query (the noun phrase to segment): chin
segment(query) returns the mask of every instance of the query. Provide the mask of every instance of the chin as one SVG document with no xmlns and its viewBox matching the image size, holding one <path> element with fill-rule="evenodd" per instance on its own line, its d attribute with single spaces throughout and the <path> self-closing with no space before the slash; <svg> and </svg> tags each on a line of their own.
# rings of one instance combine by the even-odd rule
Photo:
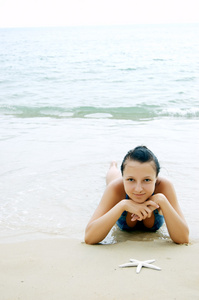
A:
<svg viewBox="0 0 199 300">
<path fill-rule="evenodd" d="M 147 199 L 142 200 L 144 199 L 139 199 L 132 197 L 134 198 L 131 198 L 133 201 L 139 204 L 143 204 L 146 200 L 147 202 Z"/>
</svg>

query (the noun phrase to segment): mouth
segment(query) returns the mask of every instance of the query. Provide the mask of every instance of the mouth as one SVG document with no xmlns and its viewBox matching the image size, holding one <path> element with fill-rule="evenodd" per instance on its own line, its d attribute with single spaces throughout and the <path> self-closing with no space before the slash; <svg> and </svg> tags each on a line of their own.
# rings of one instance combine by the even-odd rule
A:
<svg viewBox="0 0 199 300">
<path fill-rule="evenodd" d="M 146 200 L 146 194 L 142 193 L 143 194 L 133 194 L 133 195 L 132 199 L 136 202 L 140 203 L 144 203 Z"/>
</svg>

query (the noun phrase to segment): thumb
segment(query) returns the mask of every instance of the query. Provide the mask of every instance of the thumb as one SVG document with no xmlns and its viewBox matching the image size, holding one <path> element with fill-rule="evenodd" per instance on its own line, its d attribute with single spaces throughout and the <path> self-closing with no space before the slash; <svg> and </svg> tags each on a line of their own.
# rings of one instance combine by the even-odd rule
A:
<svg viewBox="0 0 199 300">
<path fill-rule="evenodd" d="M 135 214 L 131 214 L 131 221 L 136 221 L 139 217 Z"/>
</svg>

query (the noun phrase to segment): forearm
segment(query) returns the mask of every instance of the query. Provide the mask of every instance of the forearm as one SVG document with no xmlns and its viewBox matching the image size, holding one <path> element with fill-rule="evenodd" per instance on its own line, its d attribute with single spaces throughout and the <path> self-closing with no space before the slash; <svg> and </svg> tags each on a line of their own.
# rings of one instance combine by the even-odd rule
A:
<svg viewBox="0 0 199 300">
<path fill-rule="evenodd" d="M 164 199 L 158 203 L 163 213 L 166 225 L 170 236 L 172 240 L 176 243 L 182 244 L 183 243 L 188 243 L 189 241 L 189 230 L 186 222 L 183 217 L 179 215 L 169 202 L 165 196 L 165 199 Z"/>
<path fill-rule="evenodd" d="M 122 201 L 117 204 L 105 214 L 98 218 L 90 222 L 86 228 L 85 233 L 85 242 L 88 244 L 96 244 L 103 240 L 107 235 L 116 222 L 119 218 L 125 209 L 124 206 L 124 202 Z"/>
</svg>

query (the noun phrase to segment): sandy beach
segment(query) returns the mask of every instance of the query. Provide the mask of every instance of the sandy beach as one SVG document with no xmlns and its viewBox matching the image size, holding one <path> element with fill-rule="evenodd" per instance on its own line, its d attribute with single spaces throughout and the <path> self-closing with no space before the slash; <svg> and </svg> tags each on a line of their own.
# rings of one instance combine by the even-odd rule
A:
<svg viewBox="0 0 199 300">
<path fill-rule="evenodd" d="M 199 300 L 199 187 L 198 180 L 199 166 L 198 162 L 199 144 L 199 113 L 198 98 L 199 24 L 135 24 L 112 26 L 84 26 L 20 28 L 0 28 L 0 59 L 1 63 L 0 114 L 1 123 L 0 130 L 0 193 L 1 197 L 0 220 L 0 300 L 169 300 Z M 127 151 L 139 145 L 145 145 L 157 155 L 161 166 L 160 176 L 168 178 L 174 185 L 180 205 L 190 230 L 190 245 L 178 245 L 171 242 L 165 223 L 157 233 L 141 232 L 122 232 L 115 225 L 101 245 L 90 246 L 83 242 L 84 230 L 99 202 L 106 186 L 106 174 L 112 160 L 117 161 L 119 168 Z M 143 268 L 138 275 L 135 268 L 119 268 L 119 264 L 128 263 L 130 258 L 140 260 L 155 260 L 154 265 L 160 267 L 161 271 Z M 23 10 L 27 19 L 27 10 Z"/>
<path fill-rule="evenodd" d="M 98 245 L 90 246 L 78 240 L 70 239 L 46 239 L 6 244 L 0 244 L 1 257 L 0 264 L 1 275 L 0 290 L 1 300 L 29 300 L 36 299 L 40 300 L 91 299 L 101 299 L 105 300 L 120 299 L 160 299 L 160 294 L 162 299 L 199 299 L 199 262 L 198 258 L 199 248 L 199 242 L 194 242 L 187 245 L 179 245 L 175 244 L 170 241 L 159 240 L 153 241 L 127 241 L 110 245 Z M 143 268 L 139 274 L 136 273 L 136 268 L 119 268 L 119 265 L 128 262 L 130 258 L 141 260 L 155 259 L 154 264 L 162 269 L 161 271 Z"/>
</svg>

